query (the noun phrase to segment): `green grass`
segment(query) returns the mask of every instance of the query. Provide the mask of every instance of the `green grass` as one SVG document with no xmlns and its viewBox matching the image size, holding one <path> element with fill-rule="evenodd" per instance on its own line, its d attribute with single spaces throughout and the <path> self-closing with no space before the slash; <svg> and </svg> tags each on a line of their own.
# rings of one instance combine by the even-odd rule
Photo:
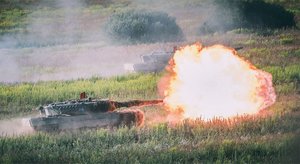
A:
<svg viewBox="0 0 300 164">
<path fill-rule="evenodd" d="M 300 65 L 289 65 L 291 66 L 283 67 L 278 66 L 268 67 L 264 68 L 266 71 L 271 73 L 273 77 L 273 82 L 275 85 L 278 84 L 289 83 L 291 82 L 300 83 Z"/>
<path fill-rule="evenodd" d="M 225 121 L 220 121 L 216 120 L 210 123 L 204 123 L 202 120 L 187 122 L 172 128 L 166 124 L 161 124 L 150 128 L 146 127 L 139 129 L 135 128 L 131 129 L 123 128 L 112 131 L 102 129 L 90 131 L 70 132 L 54 134 L 38 133 L 34 135 L 14 138 L 0 138 L 0 163 L 43 163 L 47 162 L 56 163 L 74 163 L 135 163 L 203 163 L 218 162 L 222 163 L 226 162 L 267 163 L 277 162 L 291 152 L 290 147 L 294 142 L 295 136 L 290 133 L 294 130 L 292 126 L 294 120 L 280 116 L 266 119 L 258 117 L 243 117 L 235 124 Z"/>
</svg>

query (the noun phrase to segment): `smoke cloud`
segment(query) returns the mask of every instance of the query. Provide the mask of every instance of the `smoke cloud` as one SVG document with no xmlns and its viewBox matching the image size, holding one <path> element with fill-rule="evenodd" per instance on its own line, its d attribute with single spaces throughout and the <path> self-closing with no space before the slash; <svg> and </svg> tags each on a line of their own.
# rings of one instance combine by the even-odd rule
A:
<svg viewBox="0 0 300 164">
<path fill-rule="evenodd" d="M 10 82 L 8 83 L 27 81 L 31 82 L 52 80 L 66 80 L 82 78 L 88 78 L 94 76 L 100 76 L 105 77 L 125 74 L 124 63 L 135 63 L 140 62 L 140 55 L 151 52 L 153 50 L 169 50 L 168 47 L 173 47 L 160 44 L 123 46 L 110 43 L 103 33 L 102 27 L 109 15 L 100 15 L 105 12 L 98 12 L 88 7 L 80 0 L 56 0 L 50 4 L 50 8 L 40 9 L 32 13 L 27 16 L 28 25 L 26 27 L 26 32 L 15 34 L 5 35 L 0 38 L 0 74 L 0 82 Z"/>
<path fill-rule="evenodd" d="M 117 11 L 110 11 L 102 6 L 90 6 L 81 0 L 55 0 L 50 2 L 42 1 L 46 7 L 40 8 L 27 16 L 26 21 L 28 22 L 23 32 L 15 34 L 3 35 L 0 38 L 0 82 L 13 82 L 32 81 L 30 82 L 53 80 L 66 80 L 82 78 L 88 78 L 94 76 L 100 76 L 104 77 L 127 74 L 124 68 L 124 64 L 129 63 L 141 63 L 140 56 L 155 51 L 172 51 L 173 46 L 186 43 L 165 43 L 130 45 L 119 45 L 111 42 L 103 32 L 104 25 L 109 15 Z M 181 28 L 188 43 L 200 40 L 198 33 L 199 26 L 205 22 L 210 14 L 214 11 L 214 7 L 210 1 L 193 2 L 187 1 L 176 1 L 176 3 L 171 3 L 165 0 L 153 0 L 149 1 L 143 0 L 128 1 L 128 8 L 145 9 L 149 10 L 166 12 L 171 16 L 176 18 L 176 22 Z M 121 3 L 113 0 L 110 3 Z"/>
<path fill-rule="evenodd" d="M 34 133 L 34 129 L 30 127 L 29 119 L 31 118 L 25 117 L 21 118 L 17 118 L 6 120 L 1 120 L 0 123 L 0 138 L 2 135 L 2 137 L 6 136 L 8 137 L 24 135 L 30 134 Z"/>
</svg>

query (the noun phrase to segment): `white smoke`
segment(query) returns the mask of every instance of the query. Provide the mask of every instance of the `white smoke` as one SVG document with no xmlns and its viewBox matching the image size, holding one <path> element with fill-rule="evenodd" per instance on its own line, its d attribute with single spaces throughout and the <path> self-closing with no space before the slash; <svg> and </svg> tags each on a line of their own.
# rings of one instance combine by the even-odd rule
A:
<svg viewBox="0 0 300 164">
<path fill-rule="evenodd" d="M 1 60 L 0 61 L 0 81 L 3 82 L 8 82 L 19 81 L 20 79 L 20 72 L 16 70 L 19 70 L 19 66 L 15 57 L 11 55 L 7 54 L 8 53 L 4 50 L 0 51 L 1 52 L 3 52 L 0 55 Z"/>
<path fill-rule="evenodd" d="M 148 44 L 125 46 L 118 46 L 111 44 L 103 33 L 103 26 L 109 14 L 104 15 L 102 10 L 93 10 L 81 0 L 55 0 L 50 2 L 43 1 L 46 3 L 51 3 L 51 7 L 40 8 L 27 16 L 28 25 L 25 29 L 26 32 L 12 35 L 5 35 L 0 37 L 0 82 L 12 82 L 50 80 L 67 80 L 81 78 L 88 78 L 94 76 L 109 76 L 122 75 L 126 73 L 123 66 L 126 63 L 136 63 L 141 62 L 139 56 L 154 51 L 172 51 L 174 45 L 183 44 L 181 43 L 166 43 Z M 129 8 L 145 9 L 165 12 L 174 17 L 181 28 L 188 42 L 200 41 L 197 36 L 197 29 L 214 10 L 213 6 L 210 1 L 204 1 L 200 3 L 192 1 L 183 1 L 175 0 L 174 4 L 166 0 L 153 0 L 149 1 L 143 0 L 134 0 L 129 2 Z M 111 2 L 120 3 L 117 0 Z"/>
<path fill-rule="evenodd" d="M 34 133 L 34 129 L 30 126 L 29 119 L 30 118 L 25 117 L 23 118 L 15 118 L 7 120 L 0 120 L 0 137 L 3 136 L 11 137 L 14 136 L 26 135 Z"/>
</svg>

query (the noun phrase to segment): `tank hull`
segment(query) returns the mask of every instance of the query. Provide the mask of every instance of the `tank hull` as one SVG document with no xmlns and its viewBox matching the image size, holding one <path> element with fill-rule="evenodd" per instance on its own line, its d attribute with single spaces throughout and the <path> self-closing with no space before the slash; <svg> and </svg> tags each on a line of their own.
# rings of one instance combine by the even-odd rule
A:
<svg viewBox="0 0 300 164">
<path fill-rule="evenodd" d="M 31 127 L 37 131 L 58 131 L 75 129 L 94 128 L 102 128 L 120 126 L 139 126 L 143 123 L 144 117 L 142 111 L 136 110 L 132 110 L 130 111 L 118 111 L 102 113 L 93 113 L 88 115 L 68 116 L 47 117 L 43 117 L 35 118 L 30 119 L 30 123 Z"/>
</svg>

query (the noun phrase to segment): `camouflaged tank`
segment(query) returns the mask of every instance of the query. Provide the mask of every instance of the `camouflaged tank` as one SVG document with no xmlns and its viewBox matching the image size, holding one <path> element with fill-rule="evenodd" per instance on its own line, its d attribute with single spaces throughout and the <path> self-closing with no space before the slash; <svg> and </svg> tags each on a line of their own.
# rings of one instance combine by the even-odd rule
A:
<svg viewBox="0 0 300 164">
<path fill-rule="evenodd" d="M 142 62 L 141 63 L 131 64 L 130 63 L 124 64 L 124 68 L 126 72 L 139 72 L 143 73 L 158 72 L 162 71 L 168 63 L 168 62 L 173 55 L 173 52 L 155 51 L 149 54 L 143 55 L 141 57 Z"/>
<path fill-rule="evenodd" d="M 141 55 L 140 57 L 142 62 L 133 64 L 132 63 L 128 63 L 124 64 L 124 69 L 125 71 L 130 73 L 134 72 L 139 73 L 143 73 L 160 72 L 165 69 L 165 68 L 168 64 L 170 60 L 173 56 L 175 52 L 177 49 L 177 47 L 175 47 L 174 46 L 173 51 L 154 51 L 149 54 Z M 235 47 L 234 49 L 237 51 L 243 49 L 243 47 Z"/>
<path fill-rule="evenodd" d="M 57 131 L 71 129 L 92 128 L 122 126 L 139 126 L 143 123 L 144 119 L 144 113 L 140 110 L 129 109 L 117 110 L 115 109 L 124 107 L 126 108 L 134 106 L 154 105 L 164 102 L 161 100 L 134 100 L 122 102 L 108 100 L 102 99 L 98 99 L 84 98 L 86 99 L 63 101 L 65 102 L 58 102 L 38 107 L 42 116 L 37 118 L 32 118 L 29 120 L 31 127 L 38 131 Z"/>
</svg>

